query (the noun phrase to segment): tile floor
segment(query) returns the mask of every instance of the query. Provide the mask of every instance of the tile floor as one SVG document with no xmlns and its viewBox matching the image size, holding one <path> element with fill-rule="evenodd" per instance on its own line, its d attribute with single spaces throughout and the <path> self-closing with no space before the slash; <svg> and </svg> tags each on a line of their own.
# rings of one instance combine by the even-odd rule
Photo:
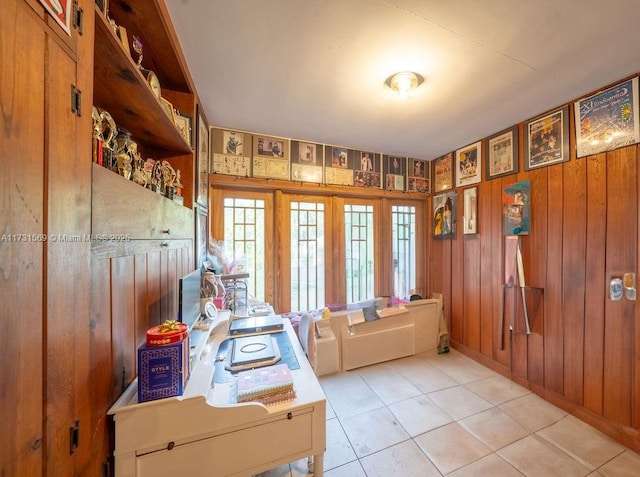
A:
<svg viewBox="0 0 640 477">
<path fill-rule="evenodd" d="M 320 378 L 327 400 L 327 448 L 324 459 L 325 477 L 336 477 L 527 476 L 591 476 L 640 476 L 640 455 L 627 448 L 524 388 L 453 350 L 447 354 L 424 354 Z M 306 459 L 262 473 L 259 477 L 298 477 L 306 475 Z"/>
</svg>

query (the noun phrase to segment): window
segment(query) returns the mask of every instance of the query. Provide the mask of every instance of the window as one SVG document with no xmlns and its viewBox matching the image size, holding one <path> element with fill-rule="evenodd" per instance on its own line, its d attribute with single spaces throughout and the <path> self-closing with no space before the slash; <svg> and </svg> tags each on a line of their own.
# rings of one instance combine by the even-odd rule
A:
<svg viewBox="0 0 640 477">
<path fill-rule="evenodd" d="M 375 278 L 374 261 L 374 222 L 373 205 L 345 205 L 345 249 L 346 271 L 346 295 L 348 303 L 353 303 L 368 299 L 374 298 L 374 282 Z"/>
<path fill-rule="evenodd" d="M 309 202 L 291 202 L 290 206 L 291 224 L 291 310 L 309 310 L 324 307 L 325 303 L 325 275 L 324 204 Z"/>
<path fill-rule="evenodd" d="M 239 198 L 227 197 L 224 201 L 224 240 L 226 252 L 232 256 L 236 272 L 246 271 L 250 276 L 247 281 L 249 293 L 260 300 L 265 300 L 265 201 L 258 199 Z"/>
<path fill-rule="evenodd" d="M 416 289 L 416 209 L 412 206 L 404 206 L 392 205 L 392 243 L 393 265 L 393 284 L 394 296 L 402 298 L 406 298 L 410 297 L 411 291 Z"/>
</svg>

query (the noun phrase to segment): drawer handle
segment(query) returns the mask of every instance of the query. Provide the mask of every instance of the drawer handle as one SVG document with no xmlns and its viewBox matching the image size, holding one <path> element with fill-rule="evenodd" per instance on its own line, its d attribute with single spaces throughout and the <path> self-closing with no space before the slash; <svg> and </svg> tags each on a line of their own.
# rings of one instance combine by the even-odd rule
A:
<svg viewBox="0 0 640 477">
<path fill-rule="evenodd" d="M 169 235 L 170 233 L 170 229 L 165 229 L 167 230 L 162 230 L 161 233 Z"/>
<path fill-rule="evenodd" d="M 169 244 L 167 243 L 169 242 L 163 241 L 160 243 L 161 248 L 162 247 L 168 247 Z"/>
</svg>

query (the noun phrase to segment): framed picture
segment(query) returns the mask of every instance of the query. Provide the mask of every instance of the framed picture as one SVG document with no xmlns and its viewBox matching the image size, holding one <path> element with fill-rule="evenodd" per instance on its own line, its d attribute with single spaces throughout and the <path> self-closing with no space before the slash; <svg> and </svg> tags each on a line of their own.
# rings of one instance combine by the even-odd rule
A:
<svg viewBox="0 0 640 477">
<path fill-rule="evenodd" d="M 357 187 L 374 188 L 381 188 L 381 154 L 368 151 L 355 151 L 354 169 L 353 176 L 353 185 Z"/>
<path fill-rule="evenodd" d="M 206 259 L 207 257 L 208 229 L 208 214 L 206 209 L 196 204 L 195 210 L 196 216 L 195 232 L 196 236 L 195 245 L 195 267 L 199 268 Z"/>
<path fill-rule="evenodd" d="M 210 154 L 211 158 L 210 173 L 232 175 L 239 177 L 251 177 L 252 134 L 247 132 L 230 130 L 217 128 L 210 128 L 210 139 L 211 147 Z"/>
<path fill-rule="evenodd" d="M 73 0 L 39 0 L 40 2 L 55 20 L 70 37 L 71 35 L 70 27 L 71 21 L 71 12 L 73 9 Z"/>
<path fill-rule="evenodd" d="M 448 190 L 453 188 L 453 153 L 449 153 L 438 158 L 433 161 L 434 165 L 434 174 L 433 172 L 434 183 L 433 192 L 436 193 Z"/>
<path fill-rule="evenodd" d="M 518 127 L 514 126 L 510 128 L 487 138 L 485 142 L 486 172 L 486 179 L 488 180 L 516 173 L 519 171 L 518 142 Z"/>
<path fill-rule="evenodd" d="M 477 187 L 472 187 L 464 190 L 463 193 L 463 234 L 477 234 Z"/>
<path fill-rule="evenodd" d="M 354 185 L 354 181 L 355 155 L 355 150 L 343 147 L 325 145 L 325 183 L 332 185 Z"/>
<path fill-rule="evenodd" d="M 383 155 L 383 166 L 385 173 L 385 190 L 396 190 L 401 191 L 405 190 L 405 180 L 406 174 L 407 158 L 397 156 Z"/>
<path fill-rule="evenodd" d="M 407 158 L 407 175 L 408 179 L 407 190 L 411 192 L 431 193 L 431 163 L 425 160 L 412 158 Z"/>
<path fill-rule="evenodd" d="M 503 218 L 503 233 L 506 235 L 528 235 L 530 232 L 530 192 L 531 188 L 529 179 L 506 186 L 503 190 L 502 196 Z"/>
<path fill-rule="evenodd" d="M 530 170 L 568 161 L 569 157 L 569 107 L 566 106 L 562 108 L 529 121 L 524 124 L 524 142 L 525 170 Z"/>
<path fill-rule="evenodd" d="M 175 122 L 176 126 L 180 133 L 187 143 L 193 150 L 193 118 L 189 115 L 176 110 L 175 118 Z"/>
<path fill-rule="evenodd" d="M 160 98 L 161 104 L 165 112 L 169 118 L 170 118 L 174 125 L 176 124 L 176 118 L 175 111 L 172 104 L 167 100 L 161 97 Z"/>
<path fill-rule="evenodd" d="M 259 135 L 253 135 L 253 159 L 252 168 L 254 177 L 268 178 L 286 180 L 290 180 L 290 140 L 284 138 Z"/>
<path fill-rule="evenodd" d="M 442 239 L 455 238 L 456 224 L 456 207 L 457 197 L 455 192 L 437 195 L 433 197 L 433 207 L 432 224 L 433 238 L 438 239 Z"/>
<path fill-rule="evenodd" d="M 291 161 L 292 165 L 291 178 L 294 181 L 299 181 L 319 183 L 323 183 L 324 155 L 324 149 L 321 144 L 292 140 L 291 143 Z"/>
<path fill-rule="evenodd" d="M 638 77 L 635 77 L 606 90 L 574 103 L 576 139 L 576 154 L 578 158 L 612 150 L 639 142 L 638 95 Z"/>
<path fill-rule="evenodd" d="M 209 131 L 201 112 L 200 106 L 198 104 L 197 115 L 197 132 L 196 169 L 197 173 L 196 180 L 196 202 L 204 207 L 208 207 L 208 195 L 209 139 Z"/>
<path fill-rule="evenodd" d="M 457 150 L 456 153 L 456 186 L 458 187 L 478 183 L 481 181 L 481 142 L 479 141 L 475 143 Z"/>
</svg>

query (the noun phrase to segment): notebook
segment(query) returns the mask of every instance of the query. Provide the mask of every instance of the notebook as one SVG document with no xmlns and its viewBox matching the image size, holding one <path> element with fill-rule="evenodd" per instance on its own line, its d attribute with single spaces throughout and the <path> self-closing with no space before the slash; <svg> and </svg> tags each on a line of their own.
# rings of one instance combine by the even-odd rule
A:
<svg viewBox="0 0 640 477">
<path fill-rule="evenodd" d="M 261 335 L 235 337 L 231 346 L 231 358 L 226 369 L 233 371 L 274 364 L 279 361 L 281 357 L 279 349 L 276 340 L 269 334 L 263 334 Z"/>
<path fill-rule="evenodd" d="M 242 371 L 238 373 L 237 390 L 237 402 L 259 401 L 265 404 L 272 404 L 289 400 L 295 398 L 295 392 L 293 386 L 293 379 L 290 371 L 286 363 L 283 363 L 250 370 Z"/>
</svg>

